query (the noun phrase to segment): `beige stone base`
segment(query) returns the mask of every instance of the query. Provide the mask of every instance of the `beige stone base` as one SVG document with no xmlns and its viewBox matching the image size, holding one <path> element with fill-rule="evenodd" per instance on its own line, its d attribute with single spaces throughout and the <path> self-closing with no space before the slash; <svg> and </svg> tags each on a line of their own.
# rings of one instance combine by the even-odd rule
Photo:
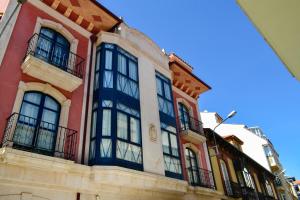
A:
<svg viewBox="0 0 300 200">
<path fill-rule="evenodd" d="M 199 187 L 192 187 L 188 185 L 186 181 L 178 180 L 146 172 L 142 172 L 119 167 L 103 166 L 93 166 L 93 167 L 77 164 L 71 161 L 41 155 L 17 150 L 9 148 L 0 148 L 0 200 L 76 200 L 77 193 L 80 193 L 80 200 L 151 200 L 155 199 L 170 200 L 182 199 L 183 200 L 216 199 L 223 199 L 224 197 L 220 193 L 210 189 Z"/>
</svg>

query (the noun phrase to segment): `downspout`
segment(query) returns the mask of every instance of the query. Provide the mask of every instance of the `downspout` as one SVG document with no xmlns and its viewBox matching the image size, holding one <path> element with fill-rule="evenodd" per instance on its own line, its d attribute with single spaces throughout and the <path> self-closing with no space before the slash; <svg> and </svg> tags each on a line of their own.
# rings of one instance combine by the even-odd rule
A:
<svg viewBox="0 0 300 200">
<path fill-rule="evenodd" d="M 2 35 L 7 26 L 17 10 L 20 6 L 21 5 L 25 3 L 26 3 L 27 0 L 17 0 L 18 2 L 18 3 L 12 12 L 8 19 L 5 23 L 0 33 L 0 39 Z"/>
<path fill-rule="evenodd" d="M 94 46 L 98 38 L 97 36 L 93 34 L 90 38 L 91 44 L 90 59 L 89 66 L 88 79 L 87 92 L 87 96 L 85 108 L 84 126 L 83 135 L 83 143 L 82 150 L 81 163 L 84 164 L 84 162 L 85 156 L 84 158 L 85 152 L 86 141 L 87 129 L 88 122 L 89 106 L 90 96 L 91 78 L 91 74 L 93 63 L 93 57 L 94 51 L 93 53 L 94 47 Z"/>
</svg>

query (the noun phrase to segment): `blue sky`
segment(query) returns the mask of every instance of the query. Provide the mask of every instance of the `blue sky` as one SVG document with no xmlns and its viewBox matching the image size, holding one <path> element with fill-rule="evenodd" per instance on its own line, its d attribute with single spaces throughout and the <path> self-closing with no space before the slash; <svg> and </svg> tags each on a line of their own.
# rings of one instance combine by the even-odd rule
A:
<svg viewBox="0 0 300 200">
<path fill-rule="evenodd" d="M 222 116 L 226 116 L 233 108 L 239 112 L 229 123 L 240 123 L 249 126 L 260 126 L 272 141 L 280 155 L 281 161 L 288 175 L 295 176 L 300 180 L 300 158 L 299 153 L 300 139 L 299 135 L 300 117 L 300 82 L 292 77 L 275 54 L 255 28 L 234 0 L 221 1 L 217 0 L 165 0 L 161 1 L 145 0 L 126 0 L 121 1 L 101 0 L 100 2 L 118 16 L 122 16 L 127 24 L 142 31 L 168 52 L 174 52 L 194 67 L 194 73 L 211 86 L 213 89 L 201 95 L 199 100 L 200 110 L 217 111 Z"/>
</svg>

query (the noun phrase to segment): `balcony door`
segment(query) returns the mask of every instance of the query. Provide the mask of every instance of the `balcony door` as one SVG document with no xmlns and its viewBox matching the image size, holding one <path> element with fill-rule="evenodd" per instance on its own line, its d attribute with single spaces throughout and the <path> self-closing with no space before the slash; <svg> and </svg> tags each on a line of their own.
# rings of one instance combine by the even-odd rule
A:
<svg viewBox="0 0 300 200">
<path fill-rule="evenodd" d="M 185 149 L 186 165 L 189 181 L 191 184 L 192 185 L 200 185 L 199 173 L 199 169 L 196 154 L 191 149 L 187 148 Z"/>
<path fill-rule="evenodd" d="M 56 135 L 58 127 L 59 118 L 60 110 L 60 106 L 58 102 L 51 97 L 45 94 L 38 92 L 27 92 L 24 96 L 15 131 L 13 139 L 14 146 L 30 150 L 35 150 L 47 154 L 53 154 L 55 146 L 56 140 Z"/>
<path fill-rule="evenodd" d="M 40 33 L 38 37 L 37 48 L 36 46 L 35 56 L 66 71 L 67 68 L 70 51 L 70 44 L 68 40 L 63 36 L 59 33 L 51 29 L 47 28 L 41 28 Z"/>
<path fill-rule="evenodd" d="M 185 105 L 181 103 L 179 103 L 179 112 L 180 118 L 181 130 L 188 130 L 190 127 L 190 120 L 189 111 Z"/>
</svg>

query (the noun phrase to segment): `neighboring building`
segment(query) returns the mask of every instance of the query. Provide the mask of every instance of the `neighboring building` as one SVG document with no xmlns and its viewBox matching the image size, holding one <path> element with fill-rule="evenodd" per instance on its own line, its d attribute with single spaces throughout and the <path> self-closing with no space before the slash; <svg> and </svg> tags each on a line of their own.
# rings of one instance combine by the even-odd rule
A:
<svg viewBox="0 0 300 200">
<path fill-rule="evenodd" d="M 281 0 L 266 1 L 258 0 L 236 0 L 245 13 L 256 27 L 261 34 L 278 56 L 286 67 L 290 72 L 293 76 L 300 80 L 300 62 L 298 56 L 300 53 L 300 35 L 298 34 L 300 31 L 300 22 L 299 24 L 300 15 L 299 11 L 300 3 L 298 0 L 281 1 Z"/>
<path fill-rule="evenodd" d="M 216 190 L 197 102 L 199 95 L 211 88 L 192 73 L 192 68 L 175 54 L 167 55 L 149 38 L 139 31 L 128 26 L 112 13 L 94 0 L 28 0 L 22 4 L 14 0 L 1 0 L 1 5 L 7 4 L 1 23 L 0 50 L 0 136 L 2 145 L 0 151 L 0 200 L 59 200 L 162 199 L 187 200 L 206 199 L 224 199 L 224 195 Z"/>
<path fill-rule="evenodd" d="M 284 169 L 281 164 L 279 160 L 279 156 L 271 142 L 259 127 L 254 127 L 248 128 L 247 126 L 239 124 L 222 124 L 217 127 L 215 131 L 219 134 L 226 139 L 230 136 L 234 136 L 240 139 L 243 143 L 241 146 L 241 150 L 250 157 L 269 171 L 273 173 L 276 177 L 276 187 L 279 194 L 279 198 L 283 200 L 287 199 L 290 200 L 294 199 L 294 195 L 291 191 L 290 185 L 285 178 L 284 173 Z M 201 117 L 204 124 L 203 126 L 213 129 L 223 120 L 217 113 L 213 112 L 201 112 Z"/>
<path fill-rule="evenodd" d="M 297 180 L 293 182 L 294 187 L 298 197 L 298 200 L 300 200 L 300 180 Z"/>
<path fill-rule="evenodd" d="M 233 135 L 223 138 L 211 129 L 205 127 L 205 132 L 208 139 L 207 141 L 217 188 L 221 192 L 226 195 L 230 199 L 242 198 L 244 200 L 265 200 L 278 199 L 277 192 L 275 188 L 275 176 L 270 172 L 251 158 L 241 151 L 241 145 L 243 145 L 243 141 Z M 215 144 L 215 140 L 218 147 L 218 151 L 216 151 Z"/>
</svg>

